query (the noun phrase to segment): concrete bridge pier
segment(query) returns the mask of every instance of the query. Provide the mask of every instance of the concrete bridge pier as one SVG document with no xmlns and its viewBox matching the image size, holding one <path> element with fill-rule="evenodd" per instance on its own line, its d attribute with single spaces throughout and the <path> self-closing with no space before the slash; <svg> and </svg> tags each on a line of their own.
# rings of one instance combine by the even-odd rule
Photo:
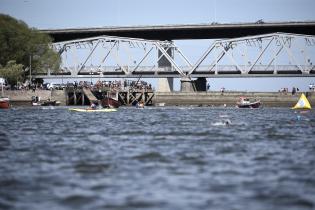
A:
<svg viewBox="0 0 315 210">
<path fill-rule="evenodd" d="M 173 78 L 159 78 L 158 81 L 158 90 L 156 91 L 161 92 L 172 92 L 173 90 Z"/>
<path fill-rule="evenodd" d="M 181 92 L 195 92 L 194 81 L 189 78 L 181 78 L 180 83 L 181 81 Z"/>
<path fill-rule="evenodd" d="M 207 81 L 206 78 L 202 77 L 201 77 L 194 80 L 193 80 L 189 78 L 181 78 L 181 92 L 191 92 L 206 91 L 206 85 Z"/>
</svg>

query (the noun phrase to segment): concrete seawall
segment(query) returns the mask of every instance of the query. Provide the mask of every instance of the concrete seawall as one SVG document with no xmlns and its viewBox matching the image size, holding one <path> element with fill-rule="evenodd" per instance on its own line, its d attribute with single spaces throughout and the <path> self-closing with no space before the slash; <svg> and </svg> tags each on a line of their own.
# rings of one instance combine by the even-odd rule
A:
<svg viewBox="0 0 315 210">
<path fill-rule="evenodd" d="M 60 106 L 61 105 L 66 105 L 66 95 L 64 90 L 37 90 L 34 92 L 31 90 L 6 90 L 5 92 L 4 90 L 4 95 L 10 98 L 11 104 L 14 106 L 31 106 L 32 96 L 39 96 L 41 101 L 45 101 L 49 99 L 52 100 L 56 100 L 61 102 Z"/>
<path fill-rule="evenodd" d="M 291 107 L 296 104 L 301 94 L 302 93 L 298 93 L 294 96 L 290 93 L 285 94 L 276 92 L 226 92 L 222 94 L 219 92 L 173 92 L 169 93 L 165 92 L 155 92 L 154 103 L 156 104 L 161 103 L 165 103 L 166 106 L 171 105 L 191 105 L 214 106 L 221 106 L 225 104 L 228 106 L 235 106 L 237 101 L 241 96 L 250 97 L 256 98 L 261 100 L 263 106 L 274 107 Z M 310 91 L 307 95 L 310 102 L 312 106 L 315 106 L 315 92 L 310 93 Z"/>
</svg>

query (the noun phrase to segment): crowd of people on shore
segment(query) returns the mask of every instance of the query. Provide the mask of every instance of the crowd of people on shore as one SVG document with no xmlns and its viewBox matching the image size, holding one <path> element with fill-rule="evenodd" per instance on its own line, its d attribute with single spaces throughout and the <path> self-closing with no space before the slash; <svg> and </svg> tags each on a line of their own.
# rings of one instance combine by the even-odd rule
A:
<svg viewBox="0 0 315 210">
<path fill-rule="evenodd" d="M 3 88 L 6 90 L 27 90 L 25 91 L 31 90 L 34 92 L 37 90 L 50 90 L 55 89 L 60 90 L 71 87 L 80 89 L 83 88 L 88 88 L 94 90 L 105 88 L 109 88 L 112 90 L 119 91 L 131 89 L 134 90 L 153 91 L 153 88 L 151 84 L 141 80 L 136 81 L 132 80 L 120 80 L 106 81 L 98 80 L 94 85 L 92 81 L 77 81 L 58 84 L 59 83 L 44 83 L 36 82 L 30 83 L 28 80 L 24 83 L 18 83 L 14 85 L 9 85 L 5 84 Z M 286 95 L 290 93 L 289 88 L 285 87 L 278 90 L 280 94 Z M 292 95 L 296 95 L 300 91 L 298 87 L 292 87 L 291 92 Z M 312 82 L 308 87 L 311 92 L 315 91 L 315 86 Z M 226 90 L 225 86 L 220 88 L 221 95 L 223 95 Z M 210 91 L 210 83 L 207 82 L 206 91 Z"/>
<path fill-rule="evenodd" d="M 138 81 L 126 80 L 122 81 L 120 80 L 108 81 L 104 81 L 98 80 L 94 85 L 92 82 L 80 81 L 78 84 L 75 80 L 74 85 L 74 87 L 77 88 L 81 88 L 83 87 L 92 89 L 96 90 L 94 89 L 111 88 L 109 89 L 114 90 L 118 91 L 130 89 L 137 90 L 142 90 L 146 91 L 149 90 L 153 90 L 152 86 L 151 84 L 144 81 Z"/>
<path fill-rule="evenodd" d="M 24 82 L 26 83 L 18 83 L 14 85 L 8 85 L 8 84 L 4 86 L 4 89 L 7 90 L 30 90 L 35 91 L 37 89 L 42 89 L 42 90 L 46 89 L 45 86 L 45 84 L 38 83 L 34 83 L 32 84 L 28 82 Z"/>
<path fill-rule="evenodd" d="M 111 88 L 109 89 L 118 91 L 130 89 L 137 90 L 143 90 L 148 91 L 153 90 L 153 88 L 151 84 L 144 81 L 136 81 L 126 80 L 122 81 L 120 80 L 106 81 L 102 81 L 100 80 L 95 83 L 87 81 L 80 81 L 68 82 L 65 84 L 48 83 L 44 84 L 35 84 L 30 88 L 28 89 L 34 89 L 32 88 L 39 89 L 62 89 L 72 87 L 76 89 L 87 88 L 94 90 L 96 90 L 104 88 Z"/>
</svg>

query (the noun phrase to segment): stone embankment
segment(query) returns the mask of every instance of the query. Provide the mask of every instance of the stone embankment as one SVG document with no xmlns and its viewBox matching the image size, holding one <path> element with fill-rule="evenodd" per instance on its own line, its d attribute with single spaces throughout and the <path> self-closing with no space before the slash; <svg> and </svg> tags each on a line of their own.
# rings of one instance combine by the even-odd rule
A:
<svg viewBox="0 0 315 210">
<path fill-rule="evenodd" d="M 31 90 L 8 90 L 4 91 L 4 95 L 10 98 L 10 100 L 12 105 L 20 106 L 24 106 L 31 105 L 32 97 L 35 96 L 39 97 L 41 101 L 45 101 L 49 99 L 53 101 L 55 100 L 60 101 L 61 105 L 66 105 L 66 95 L 65 90 L 38 90 L 38 88 L 35 92 Z"/>
<path fill-rule="evenodd" d="M 224 93 L 212 91 L 210 92 L 155 92 L 154 103 L 157 104 L 165 104 L 165 106 L 172 105 L 186 105 L 209 106 L 224 106 L 222 105 L 231 106 L 235 106 L 240 97 L 245 96 L 243 97 L 257 98 L 262 102 L 263 106 L 274 107 L 291 107 L 296 104 L 298 100 L 301 93 L 298 93 L 294 95 L 290 93 L 268 92 L 224 92 Z M 307 92 L 306 94 L 312 106 L 315 106 L 315 93 Z"/>
</svg>

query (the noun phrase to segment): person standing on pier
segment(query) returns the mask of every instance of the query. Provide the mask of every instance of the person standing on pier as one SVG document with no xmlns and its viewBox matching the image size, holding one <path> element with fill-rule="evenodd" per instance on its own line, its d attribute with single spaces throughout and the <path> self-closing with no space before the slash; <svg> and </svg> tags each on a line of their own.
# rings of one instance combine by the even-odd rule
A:
<svg viewBox="0 0 315 210">
<path fill-rule="evenodd" d="M 223 86 L 221 89 L 221 94 L 222 96 L 225 90 L 225 88 Z"/>
<path fill-rule="evenodd" d="M 296 88 L 294 86 L 292 89 L 292 95 L 295 95 L 296 93 Z"/>
</svg>

